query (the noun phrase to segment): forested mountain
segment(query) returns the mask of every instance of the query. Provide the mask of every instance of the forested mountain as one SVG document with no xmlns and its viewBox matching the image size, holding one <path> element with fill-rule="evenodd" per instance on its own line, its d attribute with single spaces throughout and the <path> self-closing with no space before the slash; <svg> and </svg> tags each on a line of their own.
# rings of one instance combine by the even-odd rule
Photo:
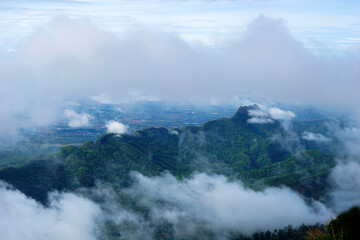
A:
<svg viewBox="0 0 360 240">
<path fill-rule="evenodd" d="M 80 146 L 68 146 L 61 149 L 58 153 L 33 160 L 21 166 L 4 168 L 0 169 L 0 179 L 5 181 L 28 196 L 46 205 L 51 204 L 48 194 L 53 191 L 72 192 L 83 194 L 107 209 L 106 196 L 99 195 L 96 189 L 107 188 L 112 189 L 113 198 L 127 211 L 135 213 L 146 223 L 154 203 L 157 207 L 168 206 L 171 210 L 174 206 L 160 198 L 150 197 L 154 202 L 148 206 L 141 204 L 141 195 L 128 194 L 125 189 L 130 189 L 134 184 L 134 171 L 144 177 L 165 176 L 173 176 L 184 183 L 189 183 L 189 179 L 197 173 L 205 173 L 209 176 L 224 176 L 231 181 L 240 181 L 247 188 L 260 191 L 270 186 L 287 186 L 299 193 L 305 201 L 313 199 L 323 201 L 327 198 L 330 187 L 327 180 L 331 170 L 335 165 L 336 152 L 340 145 L 335 138 L 325 137 L 327 131 L 323 121 L 305 121 L 291 122 L 272 119 L 257 123 L 250 121 L 256 111 L 261 111 L 257 105 L 239 107 L 233 117 L 220 119 L 208 122 L 200 126 L 188 126 L 180 129 L 150 128 L 138 131 L 133 134 L 106 134 L 95 142 L 87 142 Z M 332 233 L 323 225 L 294 227 L 289 226 L 282 229 L 243 235 L 241 231 L 230 232 L 222 235 L 207 228 L 202 229 L 202 223 L 200 222 L 194 234 L 181 239 L 216 239 L 220 236 L 227 236 L 226 239 L 304 239 L 332 239 Z M 109 219 L 104 222 L 99 239 L 127 239 L 134 234 L 145 230 L 135 222 L 116 223 L 115 219 Z M 151 229 L 151 239 L 174 239 L 174 226 L 165 220 L 157 221 L 144 225 Z M 302 137 L 306 132 L 321 133 L 325 142 L 307 140 Z M 330 224 L 336 228 L 336 236 L 342 236 L 342 226 L 337 225 L 341 219 Z M 343 223 L 346 228 L 351 225 Z"/>
<path fill-rule="evenodd" d="M 148 176 L 158 175 L 166 171 L 179 178 L 186 177 L 195 172 L 204 172 L 224 175 L 230 178 L 242 180 L 246 185 L 256 189 L 260 189 L 266 186 L 286 185 L 296 190 L 306 196 L 318 198 L 326 192 L 326 177 L 335 163 L 331 143 L 322 146 L 293 137 L 294 133 L 309 130 L 318 130 L 324 127 L 319 123 L 294 122 L 291 129 L 285 128 L 279 120 L 261 124 L 249 123 L 249 110 L 259 110 L 257 105 L 239 108 L 233 117 L 220 119 L 208 122 L 198 127 L 190 126 L 180 129 L 150 128 L 138 131 L 133 134 L 106 134 L 95 142 L 87 142 L 79 147 L 72 146 L 64 147 L 58 154 L 32 161 L 21 166 L 5 168 L 0 170 L 0 178 L 31 197 L 46 204 L 48 192 L 54 190 L 74 190 L 80 187 L 93 187 L 97 182 L 110 183 L 115 189 L 129 186 L 131 182 L 130 172 L 135 171 Z M 286 145 L 282 139 L 286 139 Z"/>
</svg>

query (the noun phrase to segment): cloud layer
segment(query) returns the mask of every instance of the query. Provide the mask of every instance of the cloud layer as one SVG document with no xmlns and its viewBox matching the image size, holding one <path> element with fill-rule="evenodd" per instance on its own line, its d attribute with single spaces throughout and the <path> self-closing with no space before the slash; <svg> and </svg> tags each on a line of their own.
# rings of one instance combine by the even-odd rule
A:
<svg viewBox="0 0 360 240">
<path fill-rule="evenodd" d="M 97 228 L 95 219 L 100 213 L 100 208 L 90 200 L 73 194 L 62 194 L 52 193 L 50 207 L 46 208 L 32 199 L 27 198 L 26 196 L 18 191 L 9 189 L 7 185 L 1 182 L 0 185 L 0 224 L 1 234 L 3 239 L 21 240 L 23 239 L 34 240 L 58 240 L 63 239 L 86 240 L 94 240 L 96 235 L 95 232 Z"/>
<path fill-rule="evenodd" d="M 65 17 L 54 19 L 49 26 L 38 30 L 22 41 L 15 52 L 0 52 L 0 102 L 3 113 L 0 117 L 2 135 L 16 133 L 19 128 L 34 126 L 44 126 L 57 120 L 65 99 L 88 98 L 99 96 L 112 102 L 129 101 L 143 99 L 152 99 L 168 101 L 200 103 L 234 103 L 243 93 L 263 96 L 268 99 L 297 103 L 304 103 L 345 108 L 360 112 L 356 102 L 360 102 L 358 91 L 359 85 L 360 58 L 357 52 L 339 57 L 333 57 L 317 55 L 307 49 L 291 35 L 283 20 L 260 16 L 249 24 L 241 39 L 234 41 L 227 41 L 214 47 L 207 47 L 196 45 L 191 46 L 175 34 L 162 32 L 145 27 L 137 27 L 119 36 L 107 31 L 100 30 L 87 20 L 71 20 Z"/>
<path fill-rule="evenodd" d="M 149 210 L 146 215 L 142 214 L 120 204 L 115 193 L 104 186 L 83 192 L 83 195 L 96 199 L 98 203 L 71 193 L 51 193 L 50 198 L 50 207 L 45 207 L 15 190 L 10 190 L 3 182 L 0 188 L 0 229 L 7 229 L 2 234 L 5 239 L 25 239 L 34 240 L 49 239 L 53 240 L 66 238 L 76 240 L 95 239 L 99 236 L 104 240 L 106 229 L 104 223 L 111 221 L 115 224 L 113 229 L 120 233 L 123 238 L 130 239 L 156 239 L 156 234 L 160 232 L 166 233 L 174 239 L 181 239 L 188 238 L 207 239 L 211 236 L 215 239 L 226 239 L 233 234 L 245 234 L 250 235 L 255 232 L 282 228 L 290 224 L 298 226 L 304 223 L 309 224 L 327 221 L 331 215 L 331 211 L 319 202 L 313 201 L 309 206 L 300 195 L 285 187 L 271 188 L 258 192 L 245 188 L 240 181 L 229 181 L 223 176 L 212 176 L 205 174 L 197 174 L 187 179 L 179 180 L 169 174 L 156 177 L 148 177 L 137 173 L 133 173 L 134 184 L 121 192 L 122 196 L 126 196 L 136 202 L 136 206 Z"/>
<path fill-rule="evenodd" d="M 224 176 L 210 176 L 206 174 L 197 174 L 188 179 L 178 180 L 170 174 L 151 178 L 138 174 L 134 174 L 135 184 L 132 188 L 127 190 L 127 194 L 140 200 L 140 204 L 150 209 L 150 219 L 154 222 L 167 221 L 174 225 L 175 237 L 185 237 L 201 236 L 201 229 L 205 232 L 212 232 L 216 235 L 216 239 L 225 239 L 230 232 L 240 232 L 245 234 L 283 227 L 289 224 L 298 226 L 304 223 L 312 224 L 327 221 L 332 212 L 319 202 L 313 202 L 312 207 L 306 204 L 300 195 L 285 187 L 277 188 L 267 188 L 266 190 L 257 192 L 253 190 L 245 188 L 240 181 L 229 182 Z"/>
</svg>

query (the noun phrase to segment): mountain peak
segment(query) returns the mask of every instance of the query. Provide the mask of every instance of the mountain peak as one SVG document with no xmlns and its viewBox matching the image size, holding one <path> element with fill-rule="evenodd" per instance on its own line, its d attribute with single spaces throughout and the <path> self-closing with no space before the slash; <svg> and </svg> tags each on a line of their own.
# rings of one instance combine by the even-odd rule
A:
<svg viewBox="0 0 360 240">
<path fill-rule="evenodd" d="M 248 114 L 249 110 L 259 110 L 259 108 L 257 104 L 253 104 L 253 105 L 244 106 L 240 106 L 234 115 L 233 118 L 236 119 L 243 121 L 245 121 L 249 118 Z"/>
</svg>

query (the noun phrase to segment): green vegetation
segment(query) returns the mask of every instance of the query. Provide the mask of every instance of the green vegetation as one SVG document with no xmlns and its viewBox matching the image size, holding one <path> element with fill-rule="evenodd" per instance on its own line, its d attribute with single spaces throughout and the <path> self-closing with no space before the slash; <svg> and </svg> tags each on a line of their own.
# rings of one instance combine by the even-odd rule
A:
<svg viewBox="0 0 360 240">
<path fill-rule="evenodd" d="M 295 228 L 290 225 L 282 229 L 276 229 L 271 232 L 270 231 L 254 233 L 251 237 L 247 236 L 240 236 L 236 237 L 236 240 L 355 240 L 359 239 L 360 233 L 360 210 L 357 206 L 344 213 L 340 214 L 337 218 L 333 220 L 327 225 L 318 224 L 313 226 L 309 226 L 303 225 L 297 228 Z"/>
<path fill-rule="evenodd" d="M 240 107 L 233 117 L 210 121 L 200 126 L 187 126 L 180 129 L 150 128 L 124 135 L 106 134 L 94 142 L 89 141 L 79 146 L 65 146 L 58 152 L 38 157 L 34 160 L 28 161 L 19 159 L 17 166 L 6 165 L 0 166 L 0 178 L 34 199 L 47 205 L 47 193 L 56 190 L 74 191 L 82 187 L 95 187 L 98 182 L 110 185 L 116 192 L 122 205 L 145 216 L 149 210 L 137 204 L 136 200 L 121 195 L 120 189 L 131 185 L 131 172 L 136 171 L 147 176 L 157 176 L 167 171 L 179 179 L 190 176 L 193 172 L 204 172 L 224 175 L 232 179 L 239 179 L 247 186 L 258 191 L 268 186 L 286 185 L 307 197 L 321 199 L 328 190 L 327 177 L 335 163 L 336 141 L 329 142 L 324 146 L 310 142 L 303 142 L 299 139 L 291 140 L 279 122 L 263 124 L 251 124 L 247 122 L 249 110 L 257 106 Z M 297 228 L 290 226 L 278 230 L 256 233 L 252 237 L 233 234 L 233 239 L 250 240 L 278 240 L 285 239 L 296 240 L 305 238 L 319 240 L 357 239 L 352 237 L 360 235 L 356 227 L 359 226 L 359 209 L 353 209 L 349 212 L 341 215 L 327 226 L 319 225 L 309 227 L 304 225 Z M 317 132 L 323 131 L 323 122 L 295 122 L 292 129 L 298 134 L 306 130 Z M 119 226 L 109 220 L 104 227 L 104 234 L 112 239 L 122 239 Z M 165 223 L 155 227 L 156 239 L 171 239 L 173 227 Z M 210 233 L 205 233 L 209 239 L 214 238 Z M 282 138 L 288 142 L 286 147 L 282 142 Z"/>
<path fill-rule="evenodd" d="M 322 228 L 316 227 L 311 227 L 305 236 L 305 240 L 354 240 L 359 239 L 360 233 L 360 210 L 358 207 L 354 207 L 349 210 L 341 214 L 335 219 L 330 222 L 327 226 Z"/>
<path fill-rule="evenodd" d="M 120 136 L 109 134 L 103 136 L 95 142 L 87 142 L 80 147 L 72 146 L 63 147 L 60 152 L 16 167 L 8 167 L 0 170 L 0 178 L 6 181 L 26 194 L 44 203 L 46 202 L 46 195 L 49 191 L 66 189 L 74 190 L 80 187 L 94 187 L 97 181 L 109 183 L 116 189 L 127 186 L 131 183 L 130 172 L 137 171 L 148 176 L 159 175 L 166 170 L 178 178 L 187 177 L 195 171 L 222 174 L 234 179 L 240 179 L 247 185 L 255 189 L 260 189 L 265 186 L 271 186 L 286 185 L 302 193 L 306 196 L 318 198 L 325 192 L 324 184 L 331 168 L 334 164 L 334 156 L 330 153 L 323 152 L 315 149 L 298 151 L 295 155 L 291 154 L 291 150 L 284 148 L 280 143 L 273 139 L 274 135 L 282 136 L 286 134 L 278 121 L 268 124 L 247 124 L 247 111 L 258 106 L 240 107 L 232 118 L 224 118 L 208 122 L 199 127 L 190 126 L 170 131 L 165 128 L 150 128 L 138 131 L 133 134 L 124 134 Z M 305 124 L 301 123 L 300 128 L 305 130 Z M 312 122 L 311 129 L 316 128 Z"/>
<path fill-rule="evenodd" d="M 306 237 L 309 231 L 314 228 L 319 229 L 319 231 L 323 231 L 326 227 L 324 225 L 320 225 L 310 226 L 302 225 L 298 228 L 294 228 L 294 227 L 290 225 L 282 229 L 275 229 L 271 232 L 272 231 L 260 232 L 254 233 L 251 237 L 242 235 L 236 238 L 236 240 L 304 240 L 304 237 Z"/>
<path fill-rule="evenodd" d="M 252 188 L 257 189 L 261 189 L 266 186 L 273 186 L 286 185 L 296 190 L 306 196 L 318 199 L 321 195 L 325 193 L 327 189 L 327 181 L 326 177 L 330 172 L 331 168 L 335 166 L 334 156 L 331 154 L 325 154 L 316 150 L 308 150 L 283 161 L 274 163 L 259 169 L 256 169 L 248 171 L 239 172 L 238 177 Z"/>
</svg>

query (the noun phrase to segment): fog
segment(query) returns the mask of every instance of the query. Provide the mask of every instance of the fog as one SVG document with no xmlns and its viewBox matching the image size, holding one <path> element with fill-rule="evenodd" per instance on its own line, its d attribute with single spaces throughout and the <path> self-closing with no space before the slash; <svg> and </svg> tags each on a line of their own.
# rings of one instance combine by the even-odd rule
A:
<svg viewBox="0 0 360 240">
<path fill-rule="evenodd" d="M 223 176 L 213 176 L 205 174 L 196 174 L 191 178 L 180 181 L 168 173 L 159 177 L 150 178 L 139 174 L 133 174 L 136 181 L 134 186 L 126 191 L 130 195 L 137 197 L 142 205 L 150 208 L 150 214 L 152 221 L 166 220 L 173 224 L 175 229 L 175 235 L 180 236 L 185 233 L 189 236 L 195 236 L 201 228 L 218 235 L 217 239 L 225 238 L 230 232 L 240 232 L 249 235 L 257 231 L 265 231 L 270 229 L 281 228 L 290 224 L 297 226 L 306 223 L 326 222 L 331 215 L 331 211 L 319 202 L 313 201 L 312 206 L 308 206 L 300 195 L 286 187 L 276 188 L 270 188 L 257 192 L 247 188 L 239 181 L 229 181 Z"/>
<path fill-rule="evenodd" d="M 250 235 L 255 232 L 282 228 L 288 225 L 299 226 L 304 223 L 311 224 L 328 221 L 333 213 L 322 203 L 315 201 L 308 203 L 297 193 L 286 187 L 277 188 L 273 187 L 260 191 L 255 191 L 247 188 L 239 181 L 229 181 L 223 176 L 203 174 L 196 174 L 187 179 L 178 180 L 168 173 L 157 177 L 147 177 L 138 173 L 132 173 L 134 184 L 130 187 L 122 190 L 121 194 L 137 202 L 138 206 L 149 210 L 147 216 L 122 205 L 117 200 L 115 192 L 103 186 L 93 189 L 91 194 L 76 195 L 72 193 L 50 193 L 50 207 L 46 208 L 18 191 L 7 189 L 3 183 L 0 189 L 1 214 L 0 229 L 6 229 L 4 237 L 8 239 L 77 239 L 105 239 L 105 233 L 104 224 L 110 220 L 115 224 L 122 237 L 129 239 L 153 239 L 157 230 L 165 224 L 170 224 L 167 234 L 171 234 L 174 239 L 194 238 L 201 239 L 226 239 L 240 233 Z M 102 200 L 98 204 L 83 195 L 92 196 Z"/>
<path fill-rule="evenodd" d="M 86 113 L 77 113 L 73 110 L 71 109 L 67 109 L 64 112 L 65 119 L 68 120 L 68 126 L 71 127 L 75 128 L 80 127 L 87 127 L 91 125 L 90 120 L 91 118 L 92 120 L 92 116 Z"/>
<path fill-rule="evenodd" d="M 337 165 L 333 168 L 330 176 L 330 180 L 333 186 L 332 192 L 330 194 L 332 201 L 332 206 L 335 211 L 339 213 L 345 211 L 351 207 L 356 206 L 360 206 L 360 136 L 358 127 L 335 128 L 334 126 L 333 130 L 335 131 L 335 136 L 340 139 L 344 146 L 339 152 L 339 156 L 337 160 L 338 161 Z"/>
<path fill-rule="evenodd" d="M 100 208 L 95 203 L 88 199 L 69 193 L 64 194 L 52 193 L 50 197 L 50 207 L 46 208 L 42 205 L 34 200 L 27 197 L 19 191 L 10 189 L 7 185 L 2 182 L 0 184 L 0 210 L 1 214 L 0 223 L 1 237 L 5 239 L 20 240 L 24 239 L 35 240 L 49 240 L 66 239 L 87 240 L 96 239 L 96 217 L 100 216 Z"/>
<path fill-rule="evenodd" d="M 8 52 L 4 51 L 0 52 L 0 103 L 3 114 L 0 115 L 0 131 L 2 136 L 12 136 L 21 129 L 47 125 L 58 121 L 63 114 L 64 103 L 69 99 L 100 99 L 114 103 L 145 100 L 158 100 L 180 103 L 212 104 L 237 103 L 243 95 L 260 96 L 264 99 L 281 101 L 289 103 L 314 105 L 345 109 L 349 109 L 358 114 L 359 90 L 360 57 L 358 52 L 347 52 L 340 56 L 330 55 L 326 56 L 314 53 L 293 37 L 284 20 L 259 16 L 241 33 L 239 39 L 224 41 L 213 47 L 190 44 L 175 34 L 156 30 L 148 26 L 136 26 L 120 35 L 99 29 L 86 19 L 72 20 L 66 17 L 55 18 L 48 26 L 36 30 L 21 41 L 15 51 Z"/>
</svg>

